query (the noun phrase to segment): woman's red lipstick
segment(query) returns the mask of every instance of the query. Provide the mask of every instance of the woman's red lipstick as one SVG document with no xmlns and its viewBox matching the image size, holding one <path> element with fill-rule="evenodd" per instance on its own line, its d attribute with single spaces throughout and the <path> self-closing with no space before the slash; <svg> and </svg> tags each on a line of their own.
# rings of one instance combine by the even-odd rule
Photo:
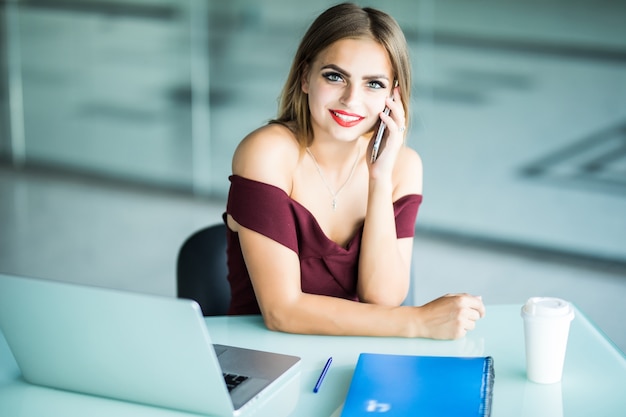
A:
<svg viewBox="0 0 626 417">
<path fill-rule="evenodd" d="M 354 114 L 339 110 L 329 110 L 332 117 L 340 126 L 345 127 L 352 127 L 356 125 L 362 121 L 364 117 Z"/>
</svg>

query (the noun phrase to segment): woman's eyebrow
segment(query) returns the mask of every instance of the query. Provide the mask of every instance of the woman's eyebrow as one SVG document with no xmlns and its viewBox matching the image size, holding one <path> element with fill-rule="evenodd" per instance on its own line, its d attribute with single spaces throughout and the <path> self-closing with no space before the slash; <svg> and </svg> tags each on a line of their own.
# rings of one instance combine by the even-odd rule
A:
<svg viewBox="0 0 626 417">
<path fill-rule="evenodd" d="M 328 64 L 321 67 L 321 70 L 331 69 L 340 73 L 346 76 L 347 77 L 351 77 L 350 73 L 344 69 L 334 64 Z M 371 75 L 366 75 L 361 78 L 365 80 L 382 79 L 389 81 L 389 77 L 387 75 L 383 74 L 373 74 Z"/>
<path fill-rule="evenodd" d="M 328 64 L 321 67 L 321 70 L 331 69 L 340 73 L 348 77 L 351 77 L 351 74 L 345 70 L 338 66 L 334 64 Z"/>
</svg>

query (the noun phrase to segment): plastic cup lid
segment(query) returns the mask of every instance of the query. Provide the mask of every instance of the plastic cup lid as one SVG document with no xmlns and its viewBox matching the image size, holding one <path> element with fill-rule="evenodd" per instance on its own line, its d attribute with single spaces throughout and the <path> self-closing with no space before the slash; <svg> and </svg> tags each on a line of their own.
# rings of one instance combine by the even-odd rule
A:
<svg viewBox="0 0 626 417">
<path fill-rule="evenodd" d="M 570 321 L 574 316 L 574 312 L 570 303 L 562 299 L 550 297 L 531 297 L 522 308 L 522 317 L 527 318 L 568 318 Z"/>
</svg>

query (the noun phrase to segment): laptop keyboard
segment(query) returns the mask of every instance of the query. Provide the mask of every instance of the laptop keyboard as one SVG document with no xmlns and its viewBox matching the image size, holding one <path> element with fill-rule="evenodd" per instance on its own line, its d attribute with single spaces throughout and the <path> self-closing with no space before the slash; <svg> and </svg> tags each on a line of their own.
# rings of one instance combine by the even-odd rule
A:
<svg viewBox="0 0 626 417">
<path fill-rule="evenodd" d="M 231 391 L 243 382 L 249 378 L 246 376 L 227 373 L 223 373 L 223 376 L 227 386 L 229 392 Z"/>
</svg>

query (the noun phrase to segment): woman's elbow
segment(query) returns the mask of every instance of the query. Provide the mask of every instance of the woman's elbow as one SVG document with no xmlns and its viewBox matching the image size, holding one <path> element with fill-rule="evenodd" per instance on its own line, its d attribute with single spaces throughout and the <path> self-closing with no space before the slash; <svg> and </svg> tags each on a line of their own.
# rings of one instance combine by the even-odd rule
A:
<svg viewBox="0 0 626 417">
<path fill-rule="evenodd" d="M 279 318 L 274 315 L 270 314 L 263 314 L 263 317 L 264 323 L 267 328 L 268 329 L 272 331 L 279 331 L 277 332 L 283 331 L 283 327 Z"/>
<path fill-rule="evenodd" d="M 262 315 L 265 325 L 270 331 L 285 332 L 289 333 L 293 332 L 291 325 L 292 320 L 289 319 L 290 315 L 285 308 L 278 307 L 268 308 L 262 309 Z"/>
</svg>

